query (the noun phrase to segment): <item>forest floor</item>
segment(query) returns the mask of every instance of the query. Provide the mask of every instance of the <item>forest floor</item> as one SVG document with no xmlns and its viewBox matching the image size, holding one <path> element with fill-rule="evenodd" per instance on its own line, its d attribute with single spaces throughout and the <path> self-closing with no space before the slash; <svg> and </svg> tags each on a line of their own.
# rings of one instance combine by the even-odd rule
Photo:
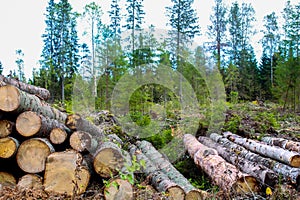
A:
<svg viewBox="0 0 300 200">
<path fill-rule="evenodd" d="M 270 135 L 272 136 L 290 139 L 296 141 L 300 141 L 300 114 L 295 112 L 284 110 L 276 104 L 268 103 L 248 102 L 250 103 L 229 104 L 226 114 L 226 119 L 223 131 L 230 131 L 244 137 L 258 139 L 264 136 Z M 79 196 L 75 196 L 71 198 L 64 195 L 52 193 L 47 193 L 42 190 L 32 189 L 22 190 L 22 189 L 6 187 L 0 188 L 0 200 L 17 199 L 69 199 L 103 199 L 103 190 L 105 185 L 99 177 L 94 177 L 85 193 Z M 187 155 L 176 163 L 174 165 L 194 186 L 211 194 L 211 199 L 231 199 L 234 197 L 229 194 L 225 194 L 219 191 L 217 187 L 212 185 L 208 177 L 196 167 L 191 158 Z M 161 193 L 158 193 L 149 183 L 146 177 L 141 175 L 136 177 L 138 178 L 134 193 L 135 199 L 140 200 L 157 200 L 168 199 L 168 197 Z M 265 192 L 263 192 L 257 196 L 248 195 L 233 198 L 235 199 L 287 199 L 288 195 L 281 191 L 274 191 L 272 196 L 267 196 Z M 202 134 L 206 131 L 200 131 Z"/>
</svg>

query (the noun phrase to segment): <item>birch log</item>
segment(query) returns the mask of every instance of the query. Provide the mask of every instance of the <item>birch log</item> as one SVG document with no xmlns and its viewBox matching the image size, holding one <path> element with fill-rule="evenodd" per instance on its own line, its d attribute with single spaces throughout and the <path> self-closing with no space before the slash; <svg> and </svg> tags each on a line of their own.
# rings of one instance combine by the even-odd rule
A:
<svg viewBox="0 0 300 200">
<path fill-rule="evenodd" d="M 197 189 L 193 186 L 191 184 L 167 159 L 152 146 L 152 144 L 146 141 L 138 141 L 136 144 L 139 149 L 153 162 L 156 167 L 164 173 L 174 182 L 184 190 L 186 195 L 185 198 L 188 199 L 195 199 L 195 200 L 199 199 L 203 199 L 203 198 L 206 194 L 207 193 Z"/>
<path fill-rule="evenodd" d="M 1 86 L 8 85 L 6 84 L 12 85 L 18 88 L 23 91 L 27 92 L 27 93 L 35 95 L 44 100 L 46 100 L 50 98 L 50 92 L 46 89 L 39 87 L 33 85 L 27 84 L 18 80 L 11 78 L 4 77 L 3 75 L 0 75 L 0 82 L 2 82 Z"/>
<path fill-rule="evenodd" d="M 257 182 L 255 178 L 246 174 L 240 172 L 235 166 L 231 164 L 226 162 L 223 158 L 218 155 L 217 151 L 206 146 L 200 143 L 194 136 L 189 134 L 185 134 L 183 138 L 184 144 L 186 149 L 194 149 L 194 146 L 198 146 L 198 151 L 194 153 L 193 157 L 195 164 L 205 172 L 211 178 L 214 183 L 220 187 L 223 191 L 228 192 L 242 193 L 253 192 L 257 192 L 259 187 Z"/>
<path fill-rule="evenodd" d="M 20 113 L 26 111 L 32 111 L 37 112 L 37 113 L 59 121 L 64 122 L 67 116 L 68 115 L 52 107 L 48 104 L 47 103 L 40 100 L 37 96 L 29 94 L 23 91 L 22 91 L 15 87 L 10 85 L 8 85 L 0 87 L 0 110 L 7 112 L 13 112 Z"/>
<path fill-rule="evenodd" d="M 266 137 L 262 137 L 262 141 L 268 144 L 278 146 L 280 147 L 291 151 L 300 152 L 300 142 L 296 142 L 296 141 L 289 140 L 282 138 Z"/>
<path fill-rule="evenodd" d="M 183 200 L 185 196 L 184 190 L 179 186 L 171 180 L 170 180 L 168 176 L 158 169 L 151 160 L 142 153 L 135 145 L 131 145 L 130 147 L 130 151 L 131 157 L 136 157 L 136 159 L 139 163 L 143 161 L 145 162 L 145 167 L 142 168 L 142 172 L 146 174 L 146 176 L 150 177 L 151 183 L 159 192 L 163 192 L 167 194 L 168 197 L 172 200 Z"/>
<path fill-rule="evenodd" d="M 0 120 L 0 138 L 3 138 L 8 136 L 12 133 L 15 128 L 15 123 L 8 120 Z"/>
<path fill-rule="evenodd" d="M 19 144 L 18 140 L 12 137 L 7 137 L 5 138 L 0 138 L 0 158 L 9 158 L 13 157 L 16 153 L 18 149 L 19 145 Z"/>
<path fill-rule="evenodd" d="M 211 133 L 213 134 L 210 134 L 210 138 L 214 141 L 221 144 L 226 147 L 231 149 L 232 150 L 236 151 L 236 152 L 239 156 L 244 158 L 253 162 L 259 163 L 267 167 L 277 173 L 281 174 L 285 180 L 289 181 L 294 184 L 300 184 L 300 169 L 298 168 L 294 168 L 266 157 L 261 156 L 250 151 L 239 145 L 234 143 L 220 135 L 215 133 Z"/>
<path fill-rule="evenodd" d="M 59 128 L 68 132 L 70 132 L 70 131 L 65 125 L 61 123 L 56 120 L 48 118 L 31 111 L 27 111 L 22 113 L 17 117 L 16 124 L 16 129 L 19 134 L 25 137 L 33 137 L 31 136 L 49 138 L 50 136 L 51 131 L 55 128 Z"/>
<path fill-rule="evenodd" d="M 242 146 L 256 153 L 272 158 L 276 160 L 287 164 L 293 167 L 300 167 L 300 154 L 295 152 L 289 151 L 279 147 L 275 146 L 268 145 L 257 141 L 245 138 L 243 138 L 237 135 L 230 132 L 224 132 L 223 135 L 233 142 Z"/>
<path fill-rule="evenodd" d="M 261 182 L 269 186 L 274 187 L 278 182 L 279 178 L 277 174 L 273 171 L 266 167 L 258 163 L 252 162 L 239 156 L 236 152 L 231 150 L 231 149 L 225 147 L 220 144 L 215 142 L 211 139 L 210 138 L 201 136 L 198 139 L 202 144 L 206 146 L 214 149 L 217 150 L 218 154 L 223 157 L 226 161 L 236 166 L 244 172 L 256 178 Z"/>
</svg>

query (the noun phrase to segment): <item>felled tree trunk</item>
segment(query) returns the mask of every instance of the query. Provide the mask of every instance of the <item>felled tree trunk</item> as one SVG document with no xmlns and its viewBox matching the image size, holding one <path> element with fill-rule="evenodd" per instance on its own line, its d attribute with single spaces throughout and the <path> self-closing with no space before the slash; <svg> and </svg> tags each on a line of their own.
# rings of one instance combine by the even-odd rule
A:
<svg viewBox="0 0 300 200">
<path fill-rule="evenodd" d="M 64 130 L 66 129 L 57 128 L 53 128 L 50 133 L 49 139 L 53 145 L 54 144 L 57 145 L 62 144 L 66 141 L 68 137 L 68 133 Z"/>
<path fill-rule="evenodd" d="M 71 134 L 69 142 L 70 142 L 70 146 L 75 150 L 79 152 L 82 152 L 86 151 L 91 152 L 95 152 L 98 145 L 98 141 L 95 140 L 89 133 L 82 131 L 76 131 Z"/>
<path fill-rule="evenodd" d="M 154 164 L 155 166 L 165 174 L 174 182 L 184 190 L 186 195 L 184 199 L 195 199 L 195 200 L 199 199 L 203 199 L 203 198 L 206 194 L 207 193 L 197 189 L 193 186 L 191 184 L 177 169 L 152 146 L 152 144 L 146 141 L 138 141 L 136 145 Z"/>
<path fill-rule="evenodd" d="M 142 172 L 146 174 L 146 176 L 150 177 L 151 183 L 159 192 L 163 192 L 166 193 L 169 198 L 173 200 L 183 200 L 185 196 L 184 190 L 179 186 L 171 180 L 170 180 L 168 176 L 161 171 L 158 170 L 158 169 L 151 160 L 142 153 L 135 145 L 131 145 L 130 147 L 130 151 L 131 157 L 136 157 L 136 159 L 139 163 L 143 161 L 145 162 L 145 167 L 142 168 Z"/>
<path fill-rule="evenodd" d="M 53 147 L 47 139 L 41 138 L 33 138 L 26 140 L 19 146 L 16 157 L 17 163 L 20 168 L 21 169 L 25 172 L 30 173 L 36 173 L 43 172 L 45 169 L 45 162 L 47 158 L 50 154 L 54 152 L 54 148 Z"/>
<path fill-rule="evenodd" d="M 293 167 L 300 167 L 300 154 L 296 153 L 297 152 L 288 151 L 282 148 L 275 146 L 271 146 L 254 140 L 243 138 L 235 134 L 228 132 L 223 133 L 223 135 L 233 142 L 242 146 L 252 151 L 262 155 L 265 156 L 272 158 L 276 160 L 287 164 Z"/>
<path fill-rule="evenodd" d="M 260 181 L 263 183 L 272 187 L 274 187 L 277 183 L 279 179 L 278 175 L 273 171 L 266 167 L 258 163 L 252 162 L 239 156 L 238 154 L 230 149 L 223 146 L 222 145 L 215 142 L 211 139 L 206 137 L 199 137 L 198 140 L 204 145 L 214 149 L 217 150 L 218 154 L 224 158 L 227 161 L 236 166 L 244 172 L 255 177 Z"/>
<path fill-rule="evenodd" d="M 43 188 L 42 177 L 38 175 L 34 174 L 27 174 L 23 176 L 18 180 L 17 187 L 21 189 L 41 189 Z"/>
<path fill-rule="evenodd" d="M 81 194 L 86 191 L 90 178 L 90 173 L 88 168 L 81 163 L 83 163 L 83 159 L 81 155 L 72 149 L 71 151 L 59 152 L 55 152 L 48 156 L 46 163 L 46 167 L 44 177 L 44 181 L 43 186 L 45 187 L 45 191 L 50 192 L 54 192 L 62 194 L 66 194 L 70 196 L 78 194 Z"/>
<path fill-rule="evenodd" d="M 9 158 L 13 157 L 16 153 L 18 149 L 19 145 L 19 144 L 18 140 L 12 137 L 5 137 L 0 139 L 0 158 Z"/>
<path fill-rule="evenodd" d="M 15 177 L 11 174 L 6 172 L 0 171 L 0 187 L 1 185 L 3 186 L 14 187 L 16 185 L 16 181 Z"/>
<path fill-rule="evenodd" d="M 12 133 L 15 128 L 15 123 L 7 120 L 0 120 L 0 138 L 3 138 L 8 136 Z"/>
<path fill-rule="evenodd" d="M 262 141 L 268 144 L 278 146 L 280 147 L 291 151 L 300 152 L 300 142 L 296 142 L 291 140 L 289 140 L 282 138 L 266 137 L 262 137 Z"/>
<path fill-rule="evenodd" d="M 289 181 L 295 184 L 299 184 L 300 182 L 300 169 L 298 168 L 294 168 L 276 161 L 269 158 L 264 157 L 254 153 L 237 144 L 234 143 L 218 134 L 212 133 L 210 136 L 211 139 L 216 142 L 221 144 L 226 147 L 234 150 L 239 156 L 251 161 L 254 162 L 261 164 L 267 167 L 277 173 L 281 174 L 285 180 Z"/>
<path fill-rule="evenodd" d="M 134 199 L 133 190 L 133 188 L 131 184 L 126 180 L 118 179 L 114 179 L 116 180 L 112 180 L 106 188 L 105 186 L 104 192 L 104 196 L 105 200 L 116 200 L 120 199 L 132 200 Z"/>
<path fill-rule="evenodd" d="M 11 78 L 4 77 L 3 75 L 0 75 L 0 82 L 2 82 L 1 86 L 3 86 L 7 84 L 12 85 L 18 88 L 23 91 L 27 92 L 27 93 L 35 95 L 44 100 L 46 100 L 50 98 L 50 92 L 46 89 L 42 88 L 32 85 L 27 84 L 18 80 Z"/>
<path fill-rule="evenodd" d="M 190 148 L 194 149 L 194 145 L 200 147 L 198 151 L 194 153 L 193 159 L 196 165 L 200 168 L 207 174 L 209 175 L 215 184 L 219 186 L 220 188 L 226 192 L 244 193 L 251 192 L 258 192 L 258 184 L 255 178 L 246 174 L 241 173 L 235 166 L 231 164 L 226 162 L 223 158 L 218 155 L 214 149 L 209 150 L 209 148 L 199 142 L 194 136 L 189 134 L 185 134 L 183 139 L 185 147 L 187 150 Z"/>
<path fill-rule="evenodd" d="M 26 93 L 26 92 L 22 91 L 15 87 L 10 85 L 8 85 L 0 87 L 0 110 L 7 112 L 15 112 L 20 113 L 26 111 L 33 111 L 48 117 L 52 119 L 55 119 L 59 121 L 64 122 L 67 116 L 66 114 L 52 107 L 46 103 L 40 100 L 37 96 Z"/>
<path fill-rule="evenodd" d="M 59 128 L 68 132 L 70 132 L 70 131 L 65 125 L 61 123 L 56 120 L 48 118 L 31 111 L 27 111 L 22 113 L 17 117 L 16 124 L 16 129 L 18 133 L 25 137 L 33 137 L 31 136 L 40 137 L 44 137 L 49 138 L 51 131 L 55 128 Z"/>
</svg>

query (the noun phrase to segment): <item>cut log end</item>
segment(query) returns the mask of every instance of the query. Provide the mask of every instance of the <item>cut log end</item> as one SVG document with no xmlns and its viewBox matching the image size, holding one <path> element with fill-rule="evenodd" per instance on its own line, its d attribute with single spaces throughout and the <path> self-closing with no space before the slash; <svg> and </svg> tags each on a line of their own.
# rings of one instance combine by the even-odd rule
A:
<svg viewBox="0 0 300 200">
<path fill-rule="evenodd" d="M 234 185 L 233 186 L 233 192 L 238 193 L 236 194 L 241 194 L 245 193 L 254 192 L 256 193 L 260 191 L 259 185 L 256 179 L 252 176 L 245 176 L 243 177 L 238 179 Z"/>
<path fill-rule="evenodd" d="M 7 112 L 10 112 L 15 110 L 19 107 L 20 103 L 20 94 L 19 90 L 15 87 L 10 85 L 8 85 L 0 87 L 0 110 Z"/>
<path fill-rule="evenodd" d="M 16 139 L 9 137 L 5 137 L 7 138 L 1 138 L 0 141 L 0 158 L 9 158 L 13 156 L 17 151 L 19 144 L 19 143 Z"/>
<path fill-rule="evenodd" d="M 177 200 L 177 199 L 180 200 L 182 199 L 183 200 L 185 196 L 185 194 L 183 190 L 183 189 L 178 186 L 173 186 L 169 188 L 168 188 L 166 192 L 168 196 L 172 199 Z"/>
<path fill-rule="evenodd" d="M 17 186 L 18 188 L 33 189 L 41 189 L 43 188 L 42 181 L 42 177 L 39 176 L 35 174 L 27 174 L 23 176 L 19 179 Z"/>
<path fill-rule="evenodd" d="M 202 191 L 196 190 L 192 190 L 188 192 L 185 196 L 185 200 L 200 200 L 205 199 L 205 195 L 201 193 L 203 192 Z"/>
<path fill-rule="evenodd" d="M 91 149 L 92 143 L 92 136 L 88 133 L 81 131 L 75 131 L 70 137 L 70 144 L 73 149 L 79 152 L 81 152 L 86 151 Z"/>
<path fill-rule="evenodd" d="M 30 111 L 26 111 L 28 112 L 21 113 L 18 117 L 16 121 L 16 128 L 17 132 L 23 136 L 28 137 L 32 136 L 39 132 L 41 128 L 42 124 L 42 123 L 41 119 L 37 113 Z"/>
<path fill-rule="evenodd" d="M 290 165 L 293 167 L 297 168 L 300 167 L 300 155 L 296 155 L 292 157 L 291 158 Z"/>
<path fill-rule="evenodd" d="M 81 116 L 77 114 L 71 114 L 69 115 L 68 115 L 65 122 L 66 126 L 72 130 L 76 130 L 77 128 L 77 121 L 81 119 Z"/>
<path fill-rule="evenodd" d="M 51 142 L 51 143 L 56 144 L 61 144 L 65 142 L 68 136 L 67 132 L 60 128 L 55 128 L 50 132 L 50 136 L 49 138 Z"/>
<path fill-rule="evenodd" d="M 6 137 L 10 135 L 12 132 L 14 127 L 14 123 L 7 120 L 0 120 L 0 138 Z"/>
<path fill-rule="evenodd" d="M 4 186 L 13 187 L 16 185 L 16 181 L 15 177 L 11 174 L 6 172 L 0 172 L 0 185 Z"/>
<path fill-rule="evenodd" d="M 109 186 L 105 188 L 104 192 L 104 196 L 106 200 L 124 199 L 128 200 L 132 200 L 134 199 L 133 194 L 133 190 L 132 186 L 128 181 L 120 179 L 116 179 L 109 184 Z"/>
</svg>

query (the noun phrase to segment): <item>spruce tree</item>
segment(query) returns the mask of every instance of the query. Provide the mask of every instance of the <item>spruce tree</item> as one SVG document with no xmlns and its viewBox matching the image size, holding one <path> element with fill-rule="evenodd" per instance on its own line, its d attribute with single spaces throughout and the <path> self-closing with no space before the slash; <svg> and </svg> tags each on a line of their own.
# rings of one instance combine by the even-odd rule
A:
<svg viewBox="0 0 300 200">
<path fill-rule="evenodd" d="M 25 81 L 24 66 L 24 62 L 23 57 L 24 59 L 24 54 L 22 50 L 21 49 L 17 49 L 19 50 L 16 50 L 16 54 L 17 58 L 15 62 L 17 64 L 18 70 L 18 79 L 21 81 Z"/>
<path fill-rule="evenodd" d="M 3 66 L 1 60 L 0 62 L 0 75 L 2 75 L 3 71 Z"/>
</svg>

